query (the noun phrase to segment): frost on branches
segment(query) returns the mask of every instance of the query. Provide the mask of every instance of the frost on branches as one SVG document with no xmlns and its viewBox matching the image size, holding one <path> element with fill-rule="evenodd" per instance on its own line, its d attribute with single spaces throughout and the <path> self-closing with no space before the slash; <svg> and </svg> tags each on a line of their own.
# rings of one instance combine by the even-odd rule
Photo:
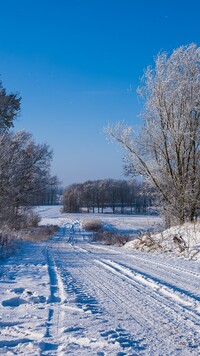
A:
<svg viewBox="0 0 200 356">
<path fill-rule="evenodd" d="M 7 132 L 0 135 L 0 204 L 0 221 L 1 225 L 7 223 L 10 227 L 18 228 L 21 224 L 24 217 L 24 211 L 32 204 L 35 194 L 43 189 L 48 184 L 49 178 L 50 163 L 52 155 L 52 153 L 48 146 L 44 144 L 36 144 L 31 134 L 23 131 L 13 133 Z"/>
<path fill-rule="evenodd" d="M 139 94 L 143 97 L 145 103 L 143 117 L 144 121 L 144 125 L 139 133 L 134 133 L 133 129 L 120 123 L 114 126 L 110 126 L 106 130 L 110 137 L 122 145 L 127 152 L 126 161 L 126 168 L 130 174 L 139 174 L 144 176 L 148 182 L 156 188 L 160 195 L 165 216 L 169 224 L 177 221 L 182 224 L 185 220 L 193 221 L 197 215 L 200 201 L 200 104 L 200 48 L 194 44 L 187 46 L 183 46 L 177 49 L 169 56 L 165 53 L 159 54 L 155 60 L 155 68 L 148 67 L 142 79 L 142 85 L 138 90 Z"/>
<path fill-rule="evenodd" d="M 0 80 L 0 133 L 14 126 L 13 122 L 15 118 L 18 114 L 20 107 L 21 97 L 18 96 L 18 94 L 7 94 L 5 88 L 3 88 L 2 83 Z"/>
<path fill-rule="evenodd" d="M 52 157 L 52 152 L 46 144 L 37 144 L 30 133 L 24 131 L 16 132 L 9 130 L 14 126 L 13 122 L 19 112 L 21 98 L 16 94 L 7 94 L 0 80 L 0 226 L 4 228 L 7 227 L 14 229 L 19 229 L 27 225 L 26 221 L 28 220 L 32 205 L 35 203 L 35 197 L 44 193 L 46 189 L 54 188 L 58 181 L 55 177 L 51 177 L 50 172 L 50 164 Z"/>
</svg>

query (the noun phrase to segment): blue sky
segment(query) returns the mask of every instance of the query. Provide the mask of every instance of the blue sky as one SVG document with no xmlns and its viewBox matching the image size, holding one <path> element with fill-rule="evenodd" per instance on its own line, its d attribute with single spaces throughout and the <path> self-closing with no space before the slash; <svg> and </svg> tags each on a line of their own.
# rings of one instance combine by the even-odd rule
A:
<svg viewBox="0 0 200 356">
<path fill-rule="evenodd" d="M 199 23 L 200 4 L 198 0 L 64 0 L 0 0 L 1 17 L 0 26 L 0 78 L 8 91 L 18 91 L 22 97 L 22 108 L 20 116 L 15 124 L 15 129 L 25 129 L 33 134 L 37 142 L 49 144 L 54 151 L 54 157 L 52 165 L 52 173 L 57 174 L 65 186 L 74 182 L 81 182 L 89 179 L 110 178 L 123 178 L 122 151 L 118 147 L 107 142 L 102 130 L 109 122 L 126 121 L 133 125 L 143 124 L 138 116 L 142 109 L 136 90 L 144 70 L 149 64 L 153 64 L 153 58 L 161 50 L 171 53 L 174 48 L 194 42 L 199 45 L 200 36 Z"/>
</svg>

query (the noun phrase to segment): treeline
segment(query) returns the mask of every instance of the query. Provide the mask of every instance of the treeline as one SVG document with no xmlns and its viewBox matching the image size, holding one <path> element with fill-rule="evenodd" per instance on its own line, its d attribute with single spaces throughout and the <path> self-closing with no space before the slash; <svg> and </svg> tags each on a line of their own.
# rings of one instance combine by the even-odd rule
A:
<svg viewBox="0 0 200 356">
<path fill-rule="evenodd" d="M 87 181 L 87 182 L 76 184 L 72 184 L 65 189 L 62 200 L 64 212 L 82 212 L 82 211 L 103 213 L 109 208 L 113 213 L 120 212 L 120 213 L 141 214 L 147 213 L 148 209 L 154 204 L 154 198 L 153 191 L 151 190 L 143 183 L 133 180 L 128 181 L 124 180 L 105 179 L 103 180 Z"/>
<path fill-rule="evenodd" d="M 61 203 L 61 197 L 63 193 L 63 189 L 61 186 L 61 184 L 56 175 L 52 177 L 50 177 L 48 185 L 41 191 L 39 191 L 34 194 L 33 205 L 37 205 L 35 206 L 42 205 L 57 205 Z"/>
</svg>

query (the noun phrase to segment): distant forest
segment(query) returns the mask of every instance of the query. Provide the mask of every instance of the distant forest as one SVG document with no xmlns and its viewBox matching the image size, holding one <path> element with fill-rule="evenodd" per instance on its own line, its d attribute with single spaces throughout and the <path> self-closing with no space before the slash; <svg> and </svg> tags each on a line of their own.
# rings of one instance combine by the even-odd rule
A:
<svg viewBox="0 0 200 356">
<path fill-rule="evenodd" d="M 87 182 L 76 184 L 72 184 L 65 189 L 62 200 L 63 206 L 63 212 L 88 212 L 96 213 L 94 212 L 103 213 L 109 211 L 115 213 L 146 214 L 144 213 L 150 212 L 150 208 L 155 204 L 155 195 L 152 189 L 148 188 L 145 184 L 134 180 L 123 180 L 106 179 L 102 180 L 88 181 Z"/>
<path fill-rule="evenodd" d="M 63 189 L 60 182 L 57 178 L 58 177 L 52 177 L 52 179 L 50 181 L 48 186 L 41 191 L 36 192 L 34 196 L 33 203 L 33 205 L 37 206 L 38 205 L 59 205 L 61 201 L 61 197 L 63 193 Z"/>
</svg>

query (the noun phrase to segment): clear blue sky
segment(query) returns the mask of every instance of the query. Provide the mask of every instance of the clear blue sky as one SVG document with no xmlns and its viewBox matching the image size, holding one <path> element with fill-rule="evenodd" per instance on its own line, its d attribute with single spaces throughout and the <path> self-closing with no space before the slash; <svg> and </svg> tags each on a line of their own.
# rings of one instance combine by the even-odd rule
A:
<svg viewBox="0 0 200 356">
<path fill-rule="evenodd" d="M 15 125 L 15 129 L 26 129 L 33 134 L 37 142 L 47 143 L 54 149 L 54 158 L 52 166 L 52 173 L 57 174 L 65 186 L 69 183 L 101 178 L 123 178 L 122 153 L 119 148 L 107 142 L 101 131 L 110 122 L 124 120 L 133 125 L 142 124 L 137 116 L 141 110 L 141 104 L 136 93 L 137 86 L 145 68 L 153 62 L 153 57 L 161 50 L 171 53 L 174 48 L 194 42 L 199 45 L 200 35 L 199 24 L 200 0 L 68 0 L 0 0 L 0 68 L 1 80 L 8 91 L 18 91 L 22 97 L 22 108 L 21 115 Z"/>
</svg>

